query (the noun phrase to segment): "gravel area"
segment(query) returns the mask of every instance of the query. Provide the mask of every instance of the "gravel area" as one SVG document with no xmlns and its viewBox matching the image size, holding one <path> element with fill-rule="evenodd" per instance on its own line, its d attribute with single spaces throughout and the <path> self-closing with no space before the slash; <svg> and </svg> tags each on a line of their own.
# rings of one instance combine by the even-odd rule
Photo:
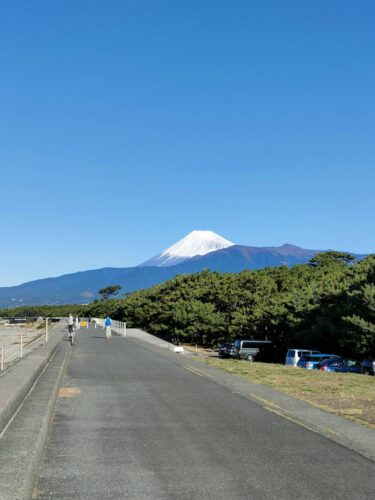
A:
<svg viewBox="0 0 375 500">
<path fill-rule="evenodd" d="M 19 358 L 21 337 L 22 334 L 22 342 L 25 355 L 40 344 L 34 341 L 39 337 L 44 334 L 44 329 L 37 329 L 35 325 L 11 325 L 3 323 L 0 326 L 0 348 L 3 347 L 4 351 L 5 365 L 10 362 L 13 362 Z"/>
</svg>

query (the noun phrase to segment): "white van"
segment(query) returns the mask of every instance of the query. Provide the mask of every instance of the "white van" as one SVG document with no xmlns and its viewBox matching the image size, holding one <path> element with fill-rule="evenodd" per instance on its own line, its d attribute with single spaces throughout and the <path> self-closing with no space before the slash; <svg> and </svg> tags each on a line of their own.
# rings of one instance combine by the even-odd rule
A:
<svg viewBox="0 0 375 500">
<path fill-rule="evenodd" d="M 299 349 L 293 348 L 295 349 L 290 349 L 287 351 L 285 363 L 286 366 L 297 366 L 297 363 L 302 356 L 314 354 L 321 354 L 321 352 L 316 350 L 300 349 Z"/>
</svg>

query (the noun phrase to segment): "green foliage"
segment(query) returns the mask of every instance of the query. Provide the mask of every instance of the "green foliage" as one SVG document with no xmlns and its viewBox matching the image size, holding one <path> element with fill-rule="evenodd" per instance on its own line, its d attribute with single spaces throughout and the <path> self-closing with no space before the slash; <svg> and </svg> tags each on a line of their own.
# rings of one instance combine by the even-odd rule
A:
<svg viewBox="0 0 375 500">
<path fill-rule="evenodd" d="M 119 291 L 122 287 L 119 285 L 111 285 L 104 288 L 100 289 L 98 293 L 101 295 L 103 300 L 107 300 L 111 297 L 113 297 L 117 295 Z"/>
<path fill-rule="evenodd" d="M 343 252 L 332 251 L 328 251 L 323 253 L 318 254 L 310 260 L 310 265 L 317 266 L 317 265 L 324 266 L 331 265 L 335 263 L 347 264 L 354 261 L 355 257 L 349 253 Z"/>
<path fill-rule="evenodd" d="M 374 352 L 375 304 L 375 255 L 370 256 L 358 263 L 354 263 L 351 255 L 338 252 L 326 252 L 315 257 L 310 264 L 296 266 L 292 268 L 282 267 L 243 272 L 236 274 L 223 274 L 206 271 L 190 275 L 180 275 L 161 285 L 129 294 L 126 298 L 91 305 L 89 309 L 92 316 L 110 314 L 113 318 L 126 321 L 129 326 L 139 327 L 168 340 L 216 344 L 225 339 L 245 338 L 273 340 L 284 353 L 288 346 L 312 347 L 352 356 L 368 355 Z"/>
<path fill-rule="evenodd" d="M 129 327 L 138 327 L 167 340 L 216 344 L 225 339 L 245 338 L 273 340 L 284 354 L 287 347 L 319 348 L 323 351 L 358 357 L 375 355 L 375 255 L 371 255 L 359 262 L 353 262 L 351 255 L 337 252 L 328 252 L 317 255 L 309 264 L 292 267 L 267 268 L 255 271 L 244 271 L 237 274 L 204 271 L 196 274 L 178 276 L 158 286 L 132 293 L 121 299 L 96 301 L 88 306 L 75 306 L 80 308 L 77 313 L 72 306 L 60 306 L 67 311 L 48 315 L 65 315 L 69 313 L 102 318 L 108 314 L 115 319 L 126 321 Z M 35 315 L 47 315 L 39 309 Z"/>
<path fill-rule="evenodd" d="M 67 317 L 70 313 L 75 316 L 81 316 L 86 317 L 86 312 L 87 306 L 77 305 L 54 305 L 52 306 L 28 306 L 13 308 L 4 309 L 0 310 L 0 317 L 16 317 L 25 318 L 46 317 Z"/>
<path fill-rule="evenodd" d="M 371 282 L 356 286 L 347 293 L 348 311 L 353 314 L 342 317 L 346 327 L 341 340 L 342 346 L 348 346 L 360 353 L 375 353 L 375 284 Z"/>
</svg>

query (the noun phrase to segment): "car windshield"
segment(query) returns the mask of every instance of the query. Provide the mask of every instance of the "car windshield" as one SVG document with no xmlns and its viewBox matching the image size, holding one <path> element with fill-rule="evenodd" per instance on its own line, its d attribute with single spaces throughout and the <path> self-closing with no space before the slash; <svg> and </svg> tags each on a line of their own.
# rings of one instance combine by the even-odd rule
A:
<svg viewBox="0 0 375 500">
<path fill-rule="evenodd" d="M 314 361 L 319 362 L 322 358 L 320 356 L 314 355 L 305 355 L 299 360 L 302 361 Z"/>
</svg>

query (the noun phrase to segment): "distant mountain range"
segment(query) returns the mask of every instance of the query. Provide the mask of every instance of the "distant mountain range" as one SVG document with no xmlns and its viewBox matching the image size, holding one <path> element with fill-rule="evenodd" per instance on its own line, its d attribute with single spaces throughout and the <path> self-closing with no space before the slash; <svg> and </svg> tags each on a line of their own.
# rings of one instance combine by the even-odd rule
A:
<svg viewBox="0 0 375 500">
<path fill-rule="evenodd" d="M 239 272 L 246 269 L 260 269 L 268 266 L 293 265 L 306 263 L 320 251 L 303 249 L 297 246 L 286 244 L 279 247 L 253 247 L 234 244 L 211 231 L 194 231 L 155 257 L 137 267 L 121 268 L 105 268 L 74 273 L 52 278 L 41 279 L 10 287 L 0 287 L 0 307 L 13 307 L 26 305 L 82 303 L 88 303 L 99 297 L 98 290 L 109 285 L 121 285 L 123 293 L 149 287 L 163 282 L 177 275 L 198 272 L 204 269 L 221 272 Z M 363 255 L 356 255 L 357 258 L 363 258 Z"/>
</svg>

